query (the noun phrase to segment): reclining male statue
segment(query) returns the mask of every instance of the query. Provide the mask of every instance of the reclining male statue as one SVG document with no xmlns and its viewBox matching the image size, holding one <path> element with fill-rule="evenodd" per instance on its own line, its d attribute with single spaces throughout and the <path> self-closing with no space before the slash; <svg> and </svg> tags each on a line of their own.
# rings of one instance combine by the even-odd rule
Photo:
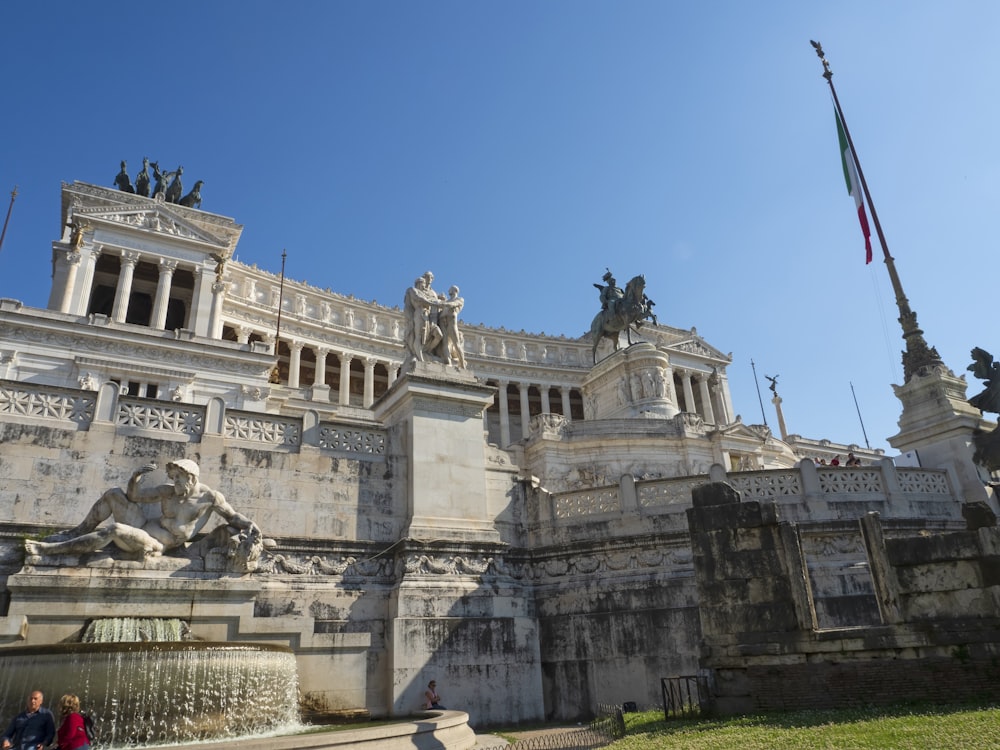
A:
<svg viewBox="0 0 1000 750">
<path fill-rule="evenodd" d="M 254 570 L 264 543 L 262 532 L 250 519 L 234 510 L 222 494 L 199 482 L 200 469 L 193 460 L 178 459 L 165 464 L 169 483 L 147 487 L 142 485 L 144 476 L 158 467 L 151 463 L 134 472 L 126 489 L 117 487 L 107 490 L 92 507 L 82 522 L 70 530 L 52 535 L 41 541 L 25 541 L 25 548 L 28 555 L 73 555 L 97 551 L 112 543 L 124 551 L 153 558 L 184 546 L 196 536 L 215 513 L 227 522 L 210 533 L 204 542 L 204 550 L 225 546 L 232 561 L 245 570 Z M 160 503 L 160 518 L 147 518 L 140 506 L 144 503 Z M 111 517 L 114 523 L 104 526 L 99 525 Z"/>
</svg>

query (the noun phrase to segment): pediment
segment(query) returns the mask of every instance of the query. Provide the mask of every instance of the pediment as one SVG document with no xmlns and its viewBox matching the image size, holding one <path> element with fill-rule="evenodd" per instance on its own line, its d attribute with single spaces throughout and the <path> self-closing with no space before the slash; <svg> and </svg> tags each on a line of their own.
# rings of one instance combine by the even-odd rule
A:
<svg viewBox="0 0 1000 750">
<path fill-rule="evenodd" d="M 166 204 L 159 204 L 151 207 L 129 206 L 76 208 L 75 215 L 93 224 L 108 223 L 143 231 L 174 237 L 224 248 L 229 248 L 229 241 L 214 235 L 199 227 L 173 212 Z"/>
<path fill-rule="evenodd" d="M 671 344 L 667 347 L 668 351 L 673 350 L 680 351 L 715 360 L 730 361 L 730 357 L 719 350 L 707 344 L 704 340 L 699 337 L 693 337 Z"/>
<path fill-rule="evenodd" d="M 772 436 L 771 430 L 766 425 L 746 425 L 738 417 L 736 421 L 717 430 L 725 437 L 749 439 L 759 441 L 765 441 Z"/>
</svg>

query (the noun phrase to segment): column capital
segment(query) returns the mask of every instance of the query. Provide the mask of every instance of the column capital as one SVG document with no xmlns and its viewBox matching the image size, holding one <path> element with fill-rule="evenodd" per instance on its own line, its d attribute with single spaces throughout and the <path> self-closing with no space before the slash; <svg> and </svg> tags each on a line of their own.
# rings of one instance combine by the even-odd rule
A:
<svg viewBox="0 0 1000 750">
<path fill-rule="evenodd" d="M 82 259 L 81 253 L 76 250 L 70 250 L 65 253 L 65 260 L 67 264 L 71 265 L 75 265 L 80 263 Z"/>
<path fill-rule="evenodd" d="M 330 354 L 332 350 L 328 347 L 322 346 L 314 347 L 315 354 L 319 357 L 325 357 Z"/>
<path fill-rule="evenodd" d="M 173 274 L 177 267 L 179 262 L 174 259 L 164 258 L 160 258 L 158 265 L 159 265 L 161 274 Z"/>
<path fill-rule="evenodd" d="M 139 251 L 123 250 L 121 253 L 121 261 L 123 265 L 136 266 L 142 256 Z"/>
<path fill-rule="evenodd" d="M 288 342 L 290 350 L 297 353 L 301 352 L 305 345 L 305 342 L 296 340 Z"/>
<path fill-rule="evenodd" d="M 374 357 L 364 357 L 363 360 L 364 366 L 367 368 L 372 368 L 372 370 L 379 360 Z"/>
</svg>

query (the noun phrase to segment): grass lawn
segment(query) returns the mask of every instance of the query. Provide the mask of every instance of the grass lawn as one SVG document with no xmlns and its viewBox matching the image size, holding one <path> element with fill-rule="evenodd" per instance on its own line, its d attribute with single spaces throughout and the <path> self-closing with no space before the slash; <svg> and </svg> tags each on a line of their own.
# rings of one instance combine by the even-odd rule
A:
<svg viewBox="0 0 1000 750">
<path fill-rule="evenodd" d="M 721 719 L 664 721 L 661 710 L 626 715 L 627 736 L 608 746 L 608 750 L 957 750 L 1000 750 L 1000 707 L 921 706 L 917 707 L 889 707 L 834 711 L 803 711 Z"/>
</svg>

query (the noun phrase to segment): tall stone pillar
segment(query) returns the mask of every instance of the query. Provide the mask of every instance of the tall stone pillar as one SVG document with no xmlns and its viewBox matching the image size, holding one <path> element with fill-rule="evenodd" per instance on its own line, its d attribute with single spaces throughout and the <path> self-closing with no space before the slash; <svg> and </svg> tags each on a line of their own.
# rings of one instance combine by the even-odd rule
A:
<svg viewBox="0 0 1000 750">
<path fill-rule="evenodd" d="M 489 724 L 504 720 L 529 721 L 543 716 L 544 707 L 538 625 L 525 582 L 511 577 L 502 561 L 505 551 L 488 505 L 483 415 L 495 396 L 495 388 L 480 384 L 470 372 L 431 362 L 415 362 L 374 405 L 374 417 L 388 427 L 390 462 L 406 467 L 406 481 L 397 483 L 395 505 L 407 507 L 408 523 L 394 549 L 399 572 L 390 595 L 386 633 L 391 714 L 410 715 L 419 704 L 429 678 L 446 674 L 449 692 L 470 715 L 470 722 Z M 503 680 L 505 699 L 495 701 L 496 683 L 482 678 L 488 672 Z"/>
<path fill-rule="evenodd" d="M 370 408 L 374 400 L 374 369 L 376 362 L 375 358 L 368 357 L 363 360 L 364 368 L 363 401 L 364 408 Z"/>
<path fill-rule="evenodd" d="M 330 350 L 324 347 L 319 347 L 314 350 L 316 360 L 313 386 L 317 385 L 321 386 L 326 384 L 325 376 L 326 364 L 326 360 Z"/>
<path fill-rule="evenodd" d="M 510 381 L 502 380 L 499 383 L 499 393 L 498 393 L 500 417 L 500 447 L 505 448 L 509 446 L 511 441 L 510 436 L 510 425 L 508 399 L 507 389 Z"/>
<path fill-rule="evenodd" d="M 551 407 L 549 395 L 549 387 L 543 383 L 539 385 L 539 389 L 541 398 L 541 403 L 542 413 L 551 413 Z"/>
<path fill-rule="evenodd" d="M 402 376 L 375 406 L 375 417 L 389 428 L 403 431 L 401 444 L 408 454 L 404 457 L 408 467 L 406 493 L 410 519 L 406 536 L 415 539 L 455 539 L 500 542 L 487 506 L 486 475 L 484 456 L 483 414 L 496 395 L 493 387 L 479 384 L 471 373 L 435 363 L 416 363 L 415 368 Z"/>
<path fill-rule="evenodd" d="M 716 424 L 711 397 L 708 385 L 708 374 L 699 374 L 697 378 L 704 412 L 703 419 L 706 424 Z"/>
<path fill-rule="evenodd" d="M 563 416 L 568 421 L 572 421 L 571 413 L 570 388 L 563 385 L 560 389 L 561 400 Z"/>
<path fill-rule="evenodd" d="M 135 268 L 140 258 L 140 253 L 132 251 L 123 251 L 121 257 L 121 265 L 111 319 L 117 323 L 124 323 L 127 315 Z"/>
<path fill-rule="evenodd" d="M 152 327 L 162 331 L 165 327 L 172 282 L 172 277 L 178 264 L 176 260 L 161 258 L 159 262 L 159 274 L 152 316 Z"/>
<path fill-rule="evenodd" d="M 529 384 L 519 383 L 518 386 L 520 398 L 521 437 L 522 440 L 529 435 L 530 412 L 529 403 Z"/>
<path fill-rule="evenodd" d="M 696 404 L 691 380 L 693 375 L 688 371 L 684 371 L 680 373 L 685 403 L 685 411 L 689 413 L 697 413 Z"/>
<path fill-rule="evenodd" d="M 225 292 L 228 286 L 227 282 L 221 281 L 217 281 L 211 285 L 212 296 L 210 317 L 209 319 L 207 335 L 214 339 L 221 339 L 222 333 L 222 313 L 225 296 Z"/>
<path fill-rule="evenodd" d="M 300 385 L 301 354 L 304 347 L 304 343 L 300 341 L 291 341 L 289 345 L 290 354 L 289 361 L 288 387 L 297 389 Z"/>
<path fill-rule="evenodd" d="M 338 356 L 340 363 L 339 404 L 345 406 L 350 405 L 350 377 L 351 369 L 350 367 L 353 357 L 350 353 L 344 352 L 339 352 Z"/>
<path fill-rule="evenodd" d="M 69 251 L 64 254 L 66 267 L 65 276 L 65 283 L 60 304 L 60 312 L 65 313 L 70 313 L 72 308 L 72 302 L 76 286 L 76 281 L 79 267 L 82 258 L 80 252 L 76 251 Z"/>
</svg>

